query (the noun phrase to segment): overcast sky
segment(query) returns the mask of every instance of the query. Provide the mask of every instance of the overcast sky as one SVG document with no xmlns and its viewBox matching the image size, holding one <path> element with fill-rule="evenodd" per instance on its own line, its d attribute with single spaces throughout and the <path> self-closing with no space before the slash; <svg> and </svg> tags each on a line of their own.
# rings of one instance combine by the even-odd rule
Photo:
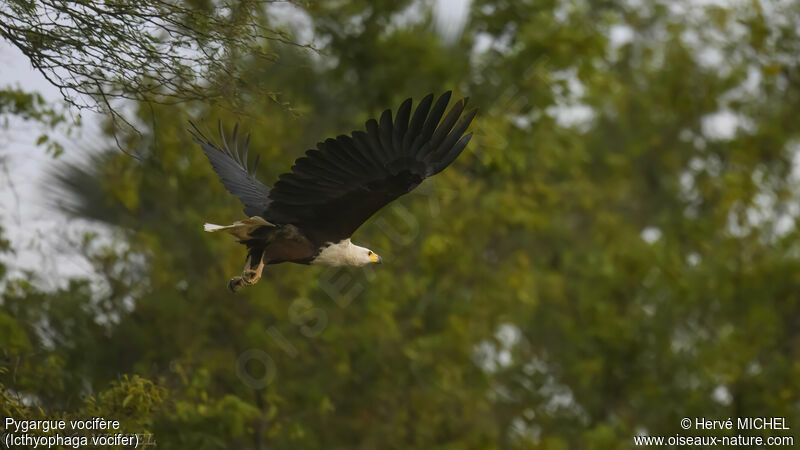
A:
<svg viewBox="0 0 800 450">
<path fill-rule="evenodd" d="M 45 287 L 52 287 L 62 283 L 69 276 L 90 273 L 90 268 L 82 258 L 68 253 L 69 247 L 62 242 L 63 237 L 86 228 L 86 224 L 70 223 L 65 216 L 49 207 L 43 188 L 46 182 L 46 171 L 53 169 L 53 157 L 45 153 L 44 148 L 35 146 L 35 141 L 45 129 L 32 122 L 26 122 L 15 117 L 8 117 L 8 129 L 0 128 L 0 222 L 3 226 L 5 237 L 11 241 L 15 253 L 3 258 L 13 270 L 43 270 L 47 274 L 41 277 Z M 48 83 L 43 76 L 32 68 L 27 58 L 17 49 L 0 39 L 0 87 L 19 87 L 26 91 L 40 92 L 48 101 L 59 102 L 61 97 L 57 89 Z M 73 139 L 61 141 L 67 151 L 58 159 L 65 160 L 81 159 L 87 151 L 81 143 L 103 139 L 98 131 L 99 115 L 89 112 L 70 111 L 74 114 L 81 114 L 85 125 Z"/>
</svg>

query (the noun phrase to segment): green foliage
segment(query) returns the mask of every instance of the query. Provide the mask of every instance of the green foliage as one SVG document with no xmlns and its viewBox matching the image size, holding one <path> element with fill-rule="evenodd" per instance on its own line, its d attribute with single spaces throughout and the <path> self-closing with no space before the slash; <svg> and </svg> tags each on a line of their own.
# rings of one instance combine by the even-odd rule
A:
<svg viewBox="0 0 800 450">
<path fill-rule="evenodd" d="M 252 130 L 252 150 L 261 153 L 261 179 L 272 181 L 317 140 L 346 131 L 407 97 L 454 88 L 480 108 L 473 141 L 455 165 L 371 218 L 353 239 L 382 253 L 385 264 L 377 268 L 339 270 L 285 265 L 269 267 L 259 284 L 232 297 L 224 285 L 243 265 L 244 250 L 222 236 L 203 234 L 202 222 L 226 223 L 241 217 L 240 204 L 225 191 L 186 131 L 187 118 L 233 125 L 231 114 L 208 107 L 143 106 L 138 112 L 148 150 L 135 160 L 111 148 L 82 166 L 58 166 L 60 184 L 74 196 L 73 213 L 114 227 L 113 246 L 88 236 L 83 248 L 99 275 L 93 281 L 75 280 L 56 292 L 43 292 L 28 280 L 7 280 L 0 307 L 5 413 L 28 415 L 80 414 L 90 410 L 124 419 L 131 429 L 151 430 L 160 448 L 631 448 L 633 434 L 675 435 L 682 417 L 785 416 L 791 427 L 800 422 L 800 326 L 800 252 L 796 217 L 797 112 L 800 102 L 796 57 L 798 1 L 766 13 L 753 4 L 720 8 L 653 2 L 634 9 L 613 3 L 475 1 L 465 33 L 456 44 L 444 44 L 431 30 L 429 14 L 396 26 L 411 2 L 350 1 L 305 6 L 318 41 L 327 43 L 322 56 L 284 50 L 280 64 L 267 67 L 240 55 L 249 85 L 279 85 L 295 114 L 245 87 L 242 129 Z M 713 117 L 739 117 L 738 128 L 715 132 Z M 35 395 L 35 407 L 22 404 L 16 395 Z"/>
<path fill-rule="evenodd" d="M 64 127 L 67 121 L 63 112 L 56 107 L 51 105 L 38 93 L 26 92 L 18 88 L 0 89 L 0 117 L 4 128 L 9 129 L 9 123 L 8 119 L 12 116 L 26 120 L 39 122 L 43 125 L 52 129 L 56 129 L 60 126 Z M 41 134 L 34 143 L 43 148 L 54 157 L 59 156 L 63 151 L 62 143 L 51 139 L 48 134 Z M 66 126 L 65 131 L 69 132 L 73 126 Z"/>
</svg>

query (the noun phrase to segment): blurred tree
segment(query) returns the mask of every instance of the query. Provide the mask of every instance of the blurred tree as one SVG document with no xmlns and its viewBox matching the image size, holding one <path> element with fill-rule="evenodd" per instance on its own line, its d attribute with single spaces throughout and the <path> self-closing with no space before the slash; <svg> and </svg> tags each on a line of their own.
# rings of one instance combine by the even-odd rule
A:
<svg viewBox="0 0 800 450">
<path fill-rule="evenodd" d="M 32 395 L 49 414 L 82 411 L 76 395 L 103 392 L 123 374 L 134 374 L 168 391 L 151 395 L 150 429 L 161 448 L 631 448 L 634 434 L 675 435 L 682 417 L 784 416 L 791 427 L 800 422 L 800 241 L 796 224 L 797 111 L 800 104 L 797 63 L 799 1 L 784 2 L 767 10 L 757 2 L 722 7 L 687 1 L 621 2 L 479 0 L 473 3 L 470 21 L 460 41 L 447 46 L 431 30 L 431 17 L 421 3 L 353 1 L 313 4 L 292 10 L 325 45 L 322 56 L 279 49 L 281 63 L 267 67 L 242 59 L 247 85 L 278 85 L 294 107 L 295 116 L 248 87 L 242 89 L 244 129 L 253 129 L 252 149 L 262 154 L 261 179 L 271 181 L 318 140 L 350 129 L 406 97 L 456 88 L 480 107 L 474 142 L 451 168 L 371 219 L 354 238 L 381 252 L 387 264 L 373 271 L 293 266 L 272 266 L 260 284 L 234 297 L 224 291 L 226 277 L 240 267 L 243 251 L 230 241 L 202 233 L 202 222 L 241 218 L 238 202 L 225 192 L 184 128 L 189 115 L 213 120 L 224 113 L 210 108 L 142 107 L 141 117 L 155 116 L 140 161 L 111 150 L 78 165 L 57 168 L 61 187 L 72 194 L 65 206 L 78 216 L 110 224 L 117 233 L 109 246 L 89 237 L 83 248 L 103 282 L 98 290 L 79 280 L 54 295 L 9 282 L 0 307 L 0 336 L 14 336 L 20 361 L 13 378 L 10 359 L 0 379 L 15 395 Z"/>
</svg>

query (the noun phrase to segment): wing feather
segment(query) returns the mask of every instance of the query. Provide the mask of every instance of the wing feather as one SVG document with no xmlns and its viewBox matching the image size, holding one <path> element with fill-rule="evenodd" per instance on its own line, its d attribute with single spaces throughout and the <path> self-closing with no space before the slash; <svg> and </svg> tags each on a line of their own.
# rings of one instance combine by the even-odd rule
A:
<svg viewBox="0 0 800 450">
<path fill-rule="evenodd" d="M 461 137 L 452 148 L 432 165 L 433 169 L 432 176 L 443 170 L 457 158 L 472 138 L 472 132 Z"/>
<path fill-rule="evenodd" d="M 421 100 L 420 104 L 418 105 L 410 122 L 405 136 L 403 142 L 403 146 L 404 150 L 408 150 L 415 138 L 420 135 L 423 124 L 431 105 L 433 98 L 433 94 L 429 94 Z"/>
<path fill-rule="evenodd" d="M 393 137 L 392 115 L 391 110 L 387 109 L 383 113 L 380 118 L 379 128 L 378 130 L 379 140 L 385 152 L 392 157 L 397 156 L 400 149 L 394 147 L 392 135 Z"/>
<path fill-rule="evenodd" d="M 431 138 L 426 146 L 426 149 L 431 149 L 438 148 L 451 131 L 459 118 L 465 106 L 465 100 L 461 100 L 455 103 L 449 112 L 436 129 Z"/>
<path fill-rule="evenodd" d="M 238 124 L 234 127 L 233 136 L 233 149 L 229 144 L 226 138 L 220 121 L 218 123 L 219 133 L 222 144 L 218 146 L 204 136 L 194 123 L 190 122 L 191 127 L 190 132 L 194 139 L 201 147 L 225 188 L 232 194 L 236 195 L 244 205 L 244 212 L 249 216 L 255 216 L 263 214 L 270 204 L 270 189 L 259 181 L 255 176 L 258 160 L 258 156 L 252 169 L 248 169 L 247 158 L 249 143 L 249 134 L 244 145 L 244 157 L 240 156 L 237 140 Z"/>
<path fill-rule="evenodd" d="M 412 99 L 408 98 L 399 107 L 395 118 L 393 130 L 393 139 L 392 139 L 394 148 L 400 150 L 403 146 L 403 139 L 408 129 L 409 119 L 412 103 Z"/>
<path fill-rule="evenodd" d="M 459 121 L 448 135 L 444 142 L 426 158 L 426 161 L 437 161 L 443 156 L 454 146 L 464 133 L 476 114 L 476 110 L 471 110 L 466 113 Z"/>
<path fill-rule="evenodd" d="M 270 194 L 271 203 L 265 218 L 274 223 L 291 223 L 301 228 L 306 235 L 318 244 L 346 239 L 365 221 L 383 206 L 413 189 L 426 178 L 441 171 L 456 159 L 470 141 L 471 134 L 463 135 L 475 115 L 475 110 L 465 112 L 466 100 L 460 100 L 445 114 L 451 95 L 448 91 L 435 101 L 432 94 L 424 97 L 411 115 L 412 103 L 410 98 L 401 103 L 393 120 L 391 110 L 384 111 L 378 120 L 370 119 L 365 124 L 365 131 L 353 131 L 350 136 L 341 136 L 323 141 L 296 161 L 290 173 L 281 175 Z"/>
<path fill-rule="evenodd" d="M 449 90 L 437 100 L 430 112 L 424 124 L 421 136 L 424 141 L 429 141 L 433 134 L 443 115 L 451 96 L 451 92 Z"/>
<path fill-rule="evenodd" d="M 350 156 L 357 161 L 364 171 L 372 171 L 377 169 L 378 167 L 377 163 L 369 156 L 370 155 L 357 145 L 354 138 L 344 135 L 337 136 L 337 143 L 344 153 Z"/>
</svg>

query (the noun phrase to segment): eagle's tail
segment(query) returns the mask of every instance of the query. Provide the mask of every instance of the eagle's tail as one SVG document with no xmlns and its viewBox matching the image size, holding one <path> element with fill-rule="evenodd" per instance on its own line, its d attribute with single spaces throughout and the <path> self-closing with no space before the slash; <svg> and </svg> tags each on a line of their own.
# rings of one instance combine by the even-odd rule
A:
<svg viewBox="0 0 800 450">
<path fill-rule="evenodd" d="M 255 216 L 236 222 L 230 225 L 220 225 L 208 223 L 204 223 L 204 231 L 209 232 L 214 232 L 224 230 L 241 241 L 253 238 L 252 233 L 256 230 L 263 227 L 273 227 L 274 225 L 259 216 Z"/>
<path fill-rule="evenodd" d="M 225 226 L 214 224 L 209 223 L 205 223 L 204 226 L 204 231 L 209 232 L 213 232 L 230 228 L 232 226 Z"/>
</svg>

